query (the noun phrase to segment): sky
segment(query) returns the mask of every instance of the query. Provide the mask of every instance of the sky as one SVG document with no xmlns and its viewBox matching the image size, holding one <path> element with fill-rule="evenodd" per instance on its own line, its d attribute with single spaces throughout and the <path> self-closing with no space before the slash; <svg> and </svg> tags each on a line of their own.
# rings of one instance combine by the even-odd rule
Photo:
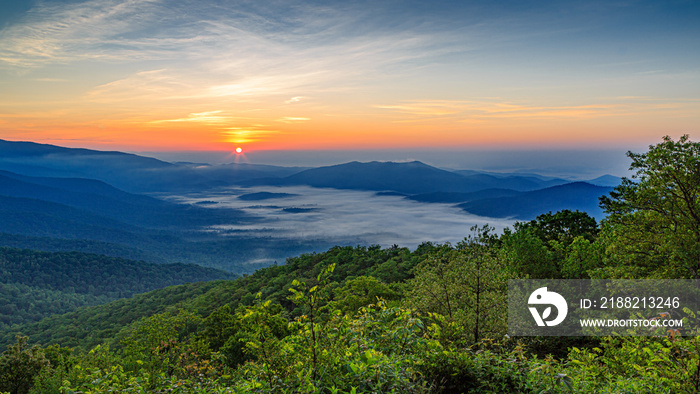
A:
<svg viewBox="0 0 700 394">
<path fill-rule="evenodd" d="M 423 152 L 502 151 L 636 150 L 661 141 L 662 135 L 697 137 L 700 116 L 700 1 L 393 1 L 84 0 L 14 0 L 0 4 L 0 139 L 31 141 L 75 147 L 143 152 L 232 151 L 238 147 L 251 157 L 264 157 L 265 152 L 291 153 L 344 151 L 405 152 L 408 159 Z"/>
</svg>

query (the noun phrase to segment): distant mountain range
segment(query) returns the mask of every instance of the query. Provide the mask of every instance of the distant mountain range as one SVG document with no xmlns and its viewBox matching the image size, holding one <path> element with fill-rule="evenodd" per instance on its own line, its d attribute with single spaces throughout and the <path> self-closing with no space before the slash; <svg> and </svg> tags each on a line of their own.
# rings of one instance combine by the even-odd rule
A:
<svg viewBox="0 0 700 394">
<path fill-rule="evenodd" d="M 533 174 L 499 173 L 468 170 L 442 170 L 417 161 L 404 163 L 384 162 L 359 163 L 355 162 L 317 168 L 299 167 L 288 167 L 243 163 L 233 163 L 218 165 L 210 165 L 203 163 L 169 163 L 156 159 L 122 152 L 69 148 L 30 142 L 20 142 L 0 140 L 0 170 L 36 177 L 65 177 L 98 179 L 123 190 L 140 192 L 147 191 L 164 191 L 199 190 L 220 186 L 247 184 L 288 185 L 303 185 L 368 190 L 390 190 L 412 194 L 440 191 L 447 192 L 471 192 L 491 188 L 499 188 L 528 191 L 570 182 L 564 179 L 547 177 Z M 601 186 L 613 186 L 619 183 L 620 178 L 606 175 L 587 182 Z"/>
<path fill-rule="evenodd" d="M 260 238 L 250 239 L 239 235 L 224 238 L 196 231 L 200 228 L 219 224 L 254 223 L 258 219 L 235 209 L 206 207 L 213 204 L 177 204 L 138 193 L 151 192 L 175 193 L 212 191 L 224 187 L 277 186 L 298 186 L 373 191 L 382 196 L 399 196 L 419 202 L 455 204 L 463 210 L 476 215 L 501 218 L 530 219 L 541 213 L 563 209 L 582 210 L 600 219 L 603 214 L 598 206 L 598 199 L 621 179 L 608 174 L 585 183 L 531 174 L 513 174 L 487 173 L 469 170 L 449 171 L 418 162 L 353 162 L 316 168 L 271 166 L 245 163 L 217 165 L 198 163 L 171 163 L 127 153 L 66 148 L 51 145 L 0 140 L 0 245 L 23 247 L 41 245 L 46 250 L 81 250 L 159 262 L 191 262 L 233 269 L 235 262 L 254 259 L 263 253 L 278 249 L 280 256 L 315 249 L 313 245 L 291 240 L 287 243 Z M 295 196 L 282 190 L 247 193 L 238 198 L 252 201 Z M 295 208 L 284 212 L 304 213 L 310 210 Z"/>
<path fill-rule="evenodd" d="M 243 183 L 247 185 L 264 185 L 285 186 L 302 185 L 343 189 L 383 191 L 393 191 L 406 194 L 420 194 L 438 192 L 467 193 L 494 188 L 510 189 L 520 191 L 528 191 L 569 182 L 562 179 L 545 180 L 532 177 L 512 176 L 498 177 L 486 174 L 461 175 L 457 173 L 439 169 L 417 161 L 402 163 L 373 161 L 368 163 L 354 162 L 305 170 L 283 178 L 269 178 L 255 179 Z"/>
<path fill-rule="evenodd" d="M 460 203 L 489 198 L 505 197 L 517 195 L 521 193 L 515 190 L 509 189 L 490 188 L 474 192 L 467 193 L 451 192 L 435 192 L 411 195 L 405 197 L 415 201 L 433 203 Z"/>
<path fill-rule="evenodd" d="M 0 170 L 36 177 L 64 177 L 97 179 L 123 190 L 134 192 L 156 192 L 199 191 L 223 186 L 242 185 L 303 185 L 344 189 L 384 191 L 394 191 L 409 194 L 440 192 L 455 192 L 466 193 L 495 188 L 529 191 L 572 182 L 564 179 L 546 177 L 535 174 L 491 173 L 468 170 L 449 171 L 436 168 L 417 161 L 404 163 L 384 162 L 359 163 L 355 162 L 317 168 L 299 167 L 286 167 L 244 163 L 213 165 L 198 163 L 170 163 L 155 159 L 126 153 L 67 148 L 44 144 L 0 140 Z M 606 175 L 587 182 L 601 186 L 613 186 L 619 183 L 619 178 Z"/>
<path fill-rule="evenodd" d="M 106 223 L 117 220 L 119 227 L 138 226 L 145 226 L 157 228 L 179 226 L 183 224 L 198 225 L 216 223 L 222 224 L 238 221 L 244 216 L 241 212 L 233 210 L 215 212 L 207 209 L 172 203 L 152 197 L 124 192 L 100 181 L 81 178 L 63 178 L 31 177 L 0 170 L 0 197 L 13 198 L 15 206 L 21 203 L 29 205 L 35 204 L 37 200 L 54 203 L 56 207 L 61 205 L 88 212 L 92 215 L 102 216 L 101 220 L 89 219 L 98 223 Z M 0 206 L 0 210 L 7 211 L 7 206 Z M 74 217 L 76 213 L 71 209 L 70 217 Z"/>
<path fill-rule="evenodd" d="M 586 182 L 594 185 L 608 187 L 614 187 L 618 186 L 621 182 L 622 178 L 615 176 L 607 174 L 590 180 Z"/>
<path fill-rule="evenodd" d="M 161 263 L 185 262 L 222 268 L 239 273 L 248 273 L 265 264 L 273 257 L 282 260 L 287 256 L 315 250 L 316 244 L 294 240 L 284 241 L 240 235 L 235 237 L 218 237 L 198 229 L 220 224 L 253 223 L 260 219 L 231 208 L 210 209 L 201 205 L 179 204 L 141 194 L 126 192 L 106 183 L 105 179 L 113 179 L 120 184 L 133 184 L 131 176 L 141 177 L 139 182 L 158 177 L 162 170 L 174 176 L 180 167 L 152 159 L 115 152 L 99 152 L 81 149 L 76 150 L 30 143 L 14 143 L 0 142 L 0 147 L 4 148 L 0 163 L 0 245 L 49 251 L 80 251 Z M 8 171 L 8 167 L 35 174 L 54 173 L 54 176 L 34 176 Z M 87 173 L 105 178 L 100 180 L 75 176 Z M 263 173 L 276 172 L 263 167 Z M 172 187 L 177 190 L 183 185 L 179 183 Z M 249 263 L 261 259 L 266 263 Z M 71 157 L 80 157 L 72 164 Z M 186 167 L 183 173 L 192 175 Z M 188 187 L 198 184 L 195 179 Z M 169 185 L 161 179 L 161 186 Z"/>
<path fill-rule="evenodd" d="M 573 182 L 548 188 L 527 192 L 522 192 L 514 195 L 480 199 L 457 205 L 468 212 L 476 215 L 501 218 L 507 217 L 524 220 L 534 219 L 539 214 L 567 209 L 583 211 L 599 219 L 603 217 L 603 212 L 598 205 L 599 197 L 609 193 L 613 188 L 597 186 L 583 182 Z"/>
<path fill-rule="evenodd" d="M 238 184 L 246 180 L 264 177 L 280 177 L 287 176 L 306 169 L 305 167 L 286 167 L 246 164 L 227 164 L 214 166 L 189 163 L 174 164 L 151 158 L 126 153 L 67 148 L 44 144 L 0 140 L 0 170 L 36 177 L 64 177 L 97 179 L 123 190 L 131 192 L 156 192 L 199 191 L 213 188 Z"/>
</svg>

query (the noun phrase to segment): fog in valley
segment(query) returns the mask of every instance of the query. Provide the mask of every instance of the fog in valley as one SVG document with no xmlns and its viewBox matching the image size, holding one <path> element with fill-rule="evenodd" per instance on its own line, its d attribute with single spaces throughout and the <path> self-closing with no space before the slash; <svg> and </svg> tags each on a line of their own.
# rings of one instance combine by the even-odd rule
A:
<svg viewBox="0 0 700 394">
<path fill-rule="evenodd" d="M 405 199 L 401 196 L 389 195 L 378 195 L 374 192 L 343 190 L 296 186 L 292 187 L 267 187 L 233 188 L 211 193 L 171 196 L 166 198 L 175 202 L 195 204 L 212 209 L 227 208 L 237 208 L 260 219 L 255 224 L 235 225 L 222 225 L 201 229 L 203 231 L 219 233 L 223 236 L 245 235 L 289 239 L 317 240 L 344 245 L 379 245 L 386 247 L 396 244 L 402 247 L 414 248 L 424 241 L 442 243 L 447 242 L 456 243 L 468 235 L 472 226 L 490 224 L 498 234 L 506 227 L 511 226 L 516 221 L 482 217 L 469 214 L 451 204 L 423 203 Z M 288 195 L 252 200 L 238 197 L 255 193 L 285 193 Z"/>
</svg>

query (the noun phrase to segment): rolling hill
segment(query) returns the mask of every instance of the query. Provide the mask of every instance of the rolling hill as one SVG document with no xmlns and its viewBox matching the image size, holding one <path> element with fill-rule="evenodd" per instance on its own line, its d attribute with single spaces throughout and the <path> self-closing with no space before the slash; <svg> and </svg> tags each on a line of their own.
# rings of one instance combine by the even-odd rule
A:
<svg viewBox="0 0 700 394">
<path fill-rule="evenodd" d="M 67 206 L 132 225 L 160 228 L 176 227 L 186 225 L 198 225 L 236 222 L 246 217 L 242 212 L 232 209 L 214 211 L 199 207 L 172 203 L 147 196 L 128 193 L 113 187 L 103 182 L 91 179 L 74 178 L 31 177 L 0 170 L 0 196 L 46 201 Z"/>
<path fill-rule="evenodd" d="M 482 216 L 530 219 L 541 213 L 563 209 L 584 210 L 597 217 L 602 216 L 596 199 L 610 189 L 578 183 L 564 184 L 565 180 L 526 174 L 500 174 L 471 171 L 447 171 L 419 162 L 355 162 L 315 168 L 283 167 L 238 163 L 213 166 L 200 163 L 171 163 L 131 154 L 67 148 L 27 142 L 0 141 L 0 245 L 35 248 L 48 251 L 73 250 L 102 253 L 113 256 L 145 259 L 152 262 L 189 262 L 233 270 L 240 273 L 253 271 L 258 266 L 246 266 L 248 262 L 266 264 L 296 254 L 334 246 L 323 239 L 283 239 L 247 234 L 245 230 L 225 231 L 211 230 L 214 225 L 253 224 L 262 219 L 205 199 L 199 204 L 177 204 L 137 193 L 145 191 L 170 193 L 201 192 L 229 193 L 221 187 L 263 185 L 268 186 L 303 186 L 374 191 L 382 195 L 401 195 L 418 202 L 461 203 L 460 207 L 471 213 Z M 289 193 L 253 190 L 238 197 L 242 202 L 294 196 Z M 287 207 L 281 213 L 307 213 L 309 208 Z M 615 182 L 614 177 L 600 177 L 599 182 Z"/>
<path fill-rule="evenodd" d="M 520 192 L 510 189 L 486 189 L 475 192 L 468 193 L 446 192 L 436 192 L 413 195 L 405 197 L 415 201 L 433 203 L 456 203 L 465 202 L 489 198 L 494 198 L 512 196 L 520 194 Z"/>
<path fill-rule="evenodd" d="M 98 180 L 74 178 L 34 177 L 2 171 L 0 175 L 0 245 L 49 251 L 78 251 L 98 253 L 116 257 L 137 258 L 156 263 L 185 262 L 217 267 L 240 273 L 250 272 L 264 264 L 296 254 L 332 245 L 316 241 L 278 240 L 241 235 L 222 237 L 200 230 L 212 225 L 256 222 L 256 218 L 231 208 L 207 208 L 200 205 L 177 204 L 143 195 L 138 195 L 122 191 Z"/>
<path fill-rule="evenodd" d="M 599 197 L 610 192 L 612 188 L 592 185 L 584 182 L 574 182 L 566 184 L 529 192 L 524 192 L 513 196 L 482 199 L 460 204 L 458 206 L 468 212 L 480 216 L 503 218 L 507 217 L 525 220 L 534 219 L 537 215 L 548 212 L 554 212 L 565 209 L 584 211 L 600 220 L 604 214 L 598 204 Z"/>
<path fill-rule="evenodd" d="M 66 313 L 82 306 L 102 304 L 110 301 L 169 286 L 192 282 L 235 278 L 233 274 L 222 271 L 191 264 L 171 264 L 161 265 L 91 254 L 72 252 L 63 252 L 51 253 L 4 247 L 0 247 L 0 327 L 7 328 L 8 325 L 37 321 L 50 315 Z"/>
<path fill-rule="evenodd" d="M 510 176 L 500 177 L 487 174 L 477 173 L 466 175 L 439 169 L 418 161 L 408 162 L 373 162 L 363 163 L 355 162 L 309 169 L 283 178 L 264 178 L 247 181 L 245 185 L 259 185 L 288 186 L 301 185 L 328 188 L 379 191 L 391 191 L 406 194 L 422 194 L 438 192 L 457 193 L 469 193 L 487 189 L 510 189 L 518 191 L 528 191 L 568 182 L 563 180 L 546 180 L 528 176 Z"/>
<path fill-rule="evenodd" d="M 284 167 L 243 163 L 233 163 L 214 166 L 206 164 L 183 163 L 175 164 L 152 158 L 122 152 L 69 148 L 37 143 L 0 140 L 0 170 L 37 177 L 87 178 L 103 181 L 120 189 L 136 193 L 150 192 L 199 191 L 218 187 L 234 185 L 246 180 L 264 177 L 282 177 L 291 175 L 305 169 L 297 167 Z"/>
<path fill-rule="evenodd" d="M 293 305 L 287 298 L 293 281 L 315 278 L 330 261 L 338 263 L 332 277 L 339 282 L 362 275 L 372 275 L 387 283 L 402 281 L 412 276 L 412 270 L 421 260 L 423 254 L 431 250 L 433 246 L 428 244 L 412 252 L 405 248 L 382 249 L 378 247 L 334 247 L 323 253 L 306 254 L 288 259 L 286 264 L 272 266 L 258 270 L 249 275 L 230 280 L 199 282 L 167 287 L 121 299 L 103 305 L 85 306 L 64 314 L 50 316 L 36 322 L 28 322 L 0 331 L 0 349 L 13 341 L 16 334 L 29 335 L 32 340 L 44 344 L 52 343 L 88 350 L 97 344 L 120 339 L 129 329 L 129 325 L 154 314 L 182 309 L 205 316 L 224 305 L 252 304 L 256 293 L 261 292 L 263 297 L 293 309 Z"/>
<path fill-rule="evenodd" d="M 607 174 L 602 176 L 592 179 L 586 182 L 594 185 L 608 187 L 613 187 L 618 186 L 621 182 L 623 178 Z"/>
</svg>

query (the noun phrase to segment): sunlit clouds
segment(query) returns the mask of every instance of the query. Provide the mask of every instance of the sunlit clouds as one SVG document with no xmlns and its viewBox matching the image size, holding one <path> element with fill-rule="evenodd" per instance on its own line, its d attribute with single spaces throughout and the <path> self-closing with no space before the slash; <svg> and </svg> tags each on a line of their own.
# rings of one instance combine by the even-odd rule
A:
<svg viewBox="0 0 700 394">
<path fill-rule="evenodd" d="M 184 118 L 153 121 L 152 123 L 181 122 L 195 122 L 209 124 L 225 124 L 230 122 L 232 118 L 222 115 L 223 111 L 217 110 L 218 111 L 213 111 L 198 113 L 192 113 Z"/>
<path fill-rule="evenodd" d="M 689 113 L 700 110 L 700 100 L 680 100 L 656 99 L 649 97 L 619 97 L 614 99 L 602 100 L 595 104 L 563 106 L 543 106 L 529 105 L 512 102 L 505 102 L 500 99 L 495 99 L 468 101 L 431 100 L 424 101 L 414 100 L 392 105 L 377 105 L 376 108 L 391 110 L 403 114 L 398 121 L 414 122 L 444 117 L 451 117 L 457 120 L 500 119 L 512 118 L 527 119 L 560 119 L 579 120 L 610 116 L 643 116 L 651 111 L 681 111 Z"/>
<path fill-rule="evenodd" d="M 697 7 L 692 5 L 669 7 L 649 2 L 645 8 L 626 4 L 560 2 L 555 4 L 434 2 L 430 4 L 395 2 L 250 2 L 246 1 L 104 0 L 72 1 L 42 0 L 0 30 L 0 138 L 45 142 L 76 141 L 74 145 L 128 147 L 135 149 L 234 149 L 230 144 L 248 144 L 247 149 L 389 148 L 396 146 L 492 146 L 553 143 L 563 146 L 615 144 L 626 138 L 652 142 L 667 133 L 691 133 L 700 121 L 698 51 L 700 33 L 690 17 Z M 661 14 L 664 22 L 648 23 Z"/>
<path fill-rule="evenodd" d="M 13 66 L 22 67 L 39 67 L 47 64 L 68 63 L 86 59 L 103 60 L 122 60 L 135 57 L 145 58 L 149 56 L 147 41 L 140 40 L 120 39 L 120 35 L 127 34 L 137 28 L 147 28 L 148 16 L 162 13 L 158 0 L 94 0 L 75 3 L 51 2 L 43 2 L 36 5 L 24 18 L 22 22 L 11 25 L 0 33 L 0 60 Z"/>
<path fill-rule="evenodd" d="M 220 132 L 225 142 L 229 142 L 235 144 L 248 144 L 267 139 L 272 135 L 276 134 L 280 131 L 274 130 L 268 130 L 266 126 L 262 125 L 253 125 L 248 127 L 230 127 Z"/>
<path fill-rule="evenodd" d="M 284 117 L 276 120 L 279 122 L 286 123 L 303 122 L 311 120 L 309 118 L 299 117 Z"/>
</svg>

